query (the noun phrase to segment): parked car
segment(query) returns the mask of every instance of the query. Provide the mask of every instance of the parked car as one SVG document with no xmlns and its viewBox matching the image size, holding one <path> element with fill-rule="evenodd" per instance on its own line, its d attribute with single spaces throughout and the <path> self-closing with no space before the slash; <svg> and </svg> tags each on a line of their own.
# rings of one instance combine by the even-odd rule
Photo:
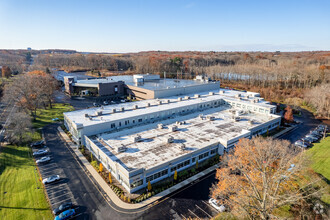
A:
<svg viewBox="0 0 330 220">
<path fill-rule="evenodd" d="M 224 205 L 219 205 L 217 200 L 216 200 L 212 198 L 210 198 L 209 201 L 210 205 L 220 212 L 224 212 L 226 209 Z"/>
<path fill-rule="evenodd" d="M 29 145 L 32 147 L 43 147 L 45 143 L 44 144 L 44 140 L 39 140 L 41 141 L 34 142 Z"/>
<path fill-rule="evenodd" d="M 73 217 L 76 213 L 74 209 L 69 209 L 56 216 L 54 220 L 63 220 L 68 219 Z"/>
<path fill-rule="evenodd" d="M 304 136 L 311 139 L 313 143 L 314 142 L 318 141 L 319 138 L 313 135 L 309 134 L 308 135 Z"/>
<path fill-rule="evenodd" d="M 50 157 L 46 156 L 47 157 L 43 157 L 37 160 L 36 161 L 37 164 L 46 163 L 50 161 L 51 160 Z"/>
<path fill-rule="evenodd" d="M 42 149 L 40 150 L 39 150 L 33 153 L 33 156 L 39 156 L 47 154 L 49 151 L 47 150 Z"/>
<path fill-rule="evenodd" d="M 60 180 L 60 176 L 58 175 L 54 175 L 52 176 L 51 176 L 42 180 L 43 185 L 44 184 L 47 184 L 55 182 L 59 180 Z"/>
<path fill-rule="evenodd" d="M 312 144 L 313 143 L 312 139 L 308 138 L 309 137 L 305 137 L 301 139 L 304 143 L 307 143 Z"/>
<path fill-rule="evenodd" d="M 53 214 L 57 215 L 64 211 L 69 209 L 73 207 L 73 204 L 70 202 L 65 202 L 67 203 L 62 203 L 59 207 L 53 210 Z"/>
<path fill-rule="evenodd" d="M 107 101 L 103 101 L 104 106 L 105 105 L 109 105 L 109 102 Z"/>
<path fill-rule="evenodd" d="M 308 148 L 308 145 L 302 142 L 295 142 L 295 144 L 293 144 L 297 147 L 304 148 Z"/>
<path fill-rule="evenodd" d="M 312 142 L 306 141 L 304 138 L 299 140 L 296 142 L 301 142 L 309 147 L 310 147 L 314 144 L 310 143 Z"/>
</svg>

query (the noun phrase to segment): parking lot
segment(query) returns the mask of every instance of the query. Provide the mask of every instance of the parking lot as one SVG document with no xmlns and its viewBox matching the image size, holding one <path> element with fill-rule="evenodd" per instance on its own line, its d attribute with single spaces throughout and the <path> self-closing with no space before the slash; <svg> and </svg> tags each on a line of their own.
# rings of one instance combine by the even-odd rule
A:
<svg viewBox="0 0 330 220">
<path fill-rule="evenodd" d="M 60 180 L 52 183 L 44 184 L 45 188 L 52 210 L 58 208 L 61 204 L 69 202 L 73 203 L 75 206 L 74 208 L 78 214 L 77 213 L 76 217 L 83 214 L 80 209 L 74 196 L 68 184 L 70 178 L 66 176 L 63 170 L 59 167 L 55 158 L 49 147 L 47 147 L 47 141 L 45 147 L 37 148 L 33 147 L 31 151 L 36 152 L 39 150 L 47 150 L 49 153 L 33 157 L 37 160 L 43 157 L 50 157 L 51 160 L 47 162 L 38 164 L 38 167 L 43 180 L 51 176 L 56 175 L 60 175 Z"/>
</svg>

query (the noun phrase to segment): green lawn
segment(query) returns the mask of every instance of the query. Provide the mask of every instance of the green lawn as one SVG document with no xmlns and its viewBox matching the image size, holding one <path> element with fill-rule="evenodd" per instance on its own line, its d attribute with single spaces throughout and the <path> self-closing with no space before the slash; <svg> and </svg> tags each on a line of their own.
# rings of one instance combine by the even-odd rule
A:
<svg viewBox="0 0 330 220">
<path fill-rule="evenodd" d="M 52 219 L 53 217 L 50 210 L 49 205 L 46 200 L 42 184 L 39 180 L 40 177 L 35 169 L 35 164 L 32 157 L 30 148 L 26 147 L 19 147 L 8 145 L 2 148 L 0 155 L 0 219 L 12 220 L 23 219 Z"/>
<path fill-rule="evenodd" d="M 50 123 L 55 122 L 51 119 L 57 118 L 62 121 L 64 120 L 63 116 L 63 112 L 72 111 L 75 109 L 70 105 L 68 104 L 55 103 L 52 109 L 49 108 L 45 109 L 39 109 L 37 112 L 37 117 L 35 121 L 33 121 L 33 124 L 34 128 L 41 128 L 46 125 Z"/>
<path fill-rule="evenodd" d="M 314 171 L 320 174 L 329 180 L 330 180 L 330 135 L 323 140 L 319 142 L 321 143 L 315 143 L 313 147 L 307 151 L 307 154 L 311 156 L 312 163 L 312 167 Z"/>
<path fill-rule="evenodd" d="M 27 220 L 34 219 L 53 219 L 53 216 L 48 203 L 47 203 L 42 183 L 39 181 L 40 177 L 38 173 L 33 159 L 31 155 L 31 149 L 26 146 L 20 146 L 20 147 L 8 145 L 9 146 L 1 147 L 0 158 L 0 220 L 4 219 L 8 220 L 27 219 Z M 41 128 L 46 125 L 53 122 L 52 118 L 59 118 L 59 120 L 63 120 L 63 112 L 74 110 L 73 107 L 67 104 L 54 104 L 53 109 L 41 109 L 37 111 L 37 119 L 32 123 L 35 129 Z M 40 129 L 30 134 L 33 140 L 40 140 L 41 136 Z"/>
<path fill-rule="evenodd" d="M 320 174 L 329 181 L 330 181 L 330 135 L 323 140 L 320 141 L 320 143 L 315 143 L 313 147 L 307 151 L 307 154 L 312 157 L 311 158 L 312 163 L 311 166 L 312 168 L 315 172 Z M 321 184 L 325 187 L 325 190 L 321 199 L 324 203 L 330 204 L 330 185 L 325 181 L 324 180 Z"/>
</svg>

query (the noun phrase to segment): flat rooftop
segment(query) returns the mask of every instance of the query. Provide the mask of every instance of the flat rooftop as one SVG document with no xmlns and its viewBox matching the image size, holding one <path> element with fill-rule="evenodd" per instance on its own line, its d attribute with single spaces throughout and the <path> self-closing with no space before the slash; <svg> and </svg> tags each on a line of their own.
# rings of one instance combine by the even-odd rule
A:
<svg viewBox="0 0 330 220">
<path fill-rule="evenodd" d="M 120 76 L 116 76 L 108 77 L 116 81 L 123 81 L 128 85 L 133 86 L 137 86 L 137 87 L 149 90 L 159 90 L 171 88 L 176 88 L 194 85 L 207 84 L 213 82 L 203 81 L 194 80 L 174 79 L 162 79 L 156 80 L 146 81 L 142 83 L 138 83 L 138 84 L 133 81 L 133 76 L 131 75 L 124 75 Z"/>
<path fill-rule="evenodd" d="M 95 108 L 84 109 L 70 112 L 65 112 L 64 115 L 69 118 L 72 122 L 80 124 L 86 126 L 104 123 L 111 121 L 123 119 L 131 117 L 137 117 L 141 115 L 174 108 L 188 106 L 186 105 L 192 104 L 201 103 L 205 101 L 210 101 L 220 99 L 231 99 L 234 101 L 238 101 L 235 97 L 236 94 L 241 94 L 243 99 L 239 101 L 249 104 L 267 107 L 269 107 L 272 105 L 266 104 L 269 102 L 262 101 L 255 103 L 251 103 L 250 100 L 256 99 L 253 97 L 245 98 L 249 93 L 224 89 L 220 89 L 226 92 L 223 94 L 219 94 L 219 90 L 212 91 L 210 92 L 214 92 L 214 95 L 209 95 L 209 92 L 199 93 L 201 98 L 193 98 L 194 94 L 190 94 L 182 96 L 176 96 L 171 97 L 162 99 L 156 99 L 146 100 L 135 102 L 130 102 L 118 104 L 109 105 Z M 162 100 L 163 102 L 170 99 L 170 103 L 164 103 L 160 105 L 157 104 L 158 100 Z M 184 98 L 186 96 L 190 96 L 191 98 L 187 100 L 178 101 L 178 97 Z M 86 114 L 93 116 L 91 120 L 85 117 L 85 113 Z M 98 111 L 102 111 L 102 116 L 96 116 Z M 123 112 L 119 111 L 122 106 L 126 110 Z M 151 103 L 151 107 L 146 107 L 147 103 Z M 138 109 L 134 109 L 134 105 L 138 105 Z M 114 108 L 116 109 L 117 113 L 112 113 Z"/>
<path fill-rule="evenodd" d="M 206 118 L 202 120 L 198 116 L 201 112 L 175 118 L 158 122 L 164 125 L 164 129 L 158 129 L 156 124 L 150 124 L 146 126 L 142 126 L 111 133 L 91 136 L 89 138 L 106 154 L 114 161 L 118 162 L 128 171 L 141 168 L 149 169 L 162 164 L 168 162 L 181 156 L 186 155 L 210 145 L 229 140 L 249 133 L 249 129 L 258 126 L 279 116 L 251 113 L 240 114 L 241 120 L 235 123 L 231 118 L 232 114 L 230 107 L 222 106 L 217 108 L 213 108 L 202 112 L 204 116 L 214 116 L 215 120 L 211 121 Z M 176 121 L 186 122 L 178 127 L 178 131 L 172 132 L 167 128 L 174 125 Z M 127 151 L 118 153 L 116 148 L 123 145 L 127 147 Z M 141 135 L 142 141 L 134 143 L 134 139 L 137 135 Z M 167 143 L 166 141 L 170 136 L 174 138 L 174 143 Z M 184 151 L 180 147 L 183 143 L 186 147 Z M 253 125 L 248 121 L 253 119 Z"/>
</svg>

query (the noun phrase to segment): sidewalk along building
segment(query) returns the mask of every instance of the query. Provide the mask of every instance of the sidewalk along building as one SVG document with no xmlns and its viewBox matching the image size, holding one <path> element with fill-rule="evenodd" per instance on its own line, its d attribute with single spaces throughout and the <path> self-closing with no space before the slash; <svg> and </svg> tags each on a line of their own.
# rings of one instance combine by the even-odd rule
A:
<svg viewBox="0 0 330 220">
<path fill-rule="evenodd" d="M 276 107 L 261 99 L 258 93 L 242 92 L 221 89 L 213 91 L 183 96 L 176 96 L 164 99 L 158 99 L 146 100 L 64 113 L 65 126 L 71 133 L 73 138 L 77 143 L 85 145 L 95 156 L 130 193 L 146 187 L 149 181 L 153 184 L 174 174 L 175 170 L 180 171 L 195 165 L 196 161 L 201 162 L 223 152 L 233 148 L 240 138 L 250 138 L 255 135 L 262 134 L 279 126 L 281 117 L 275 114 Z"/>
<path fill-rule="evenodd" d="M 130 96 L 138 100 L 161 98 L 172 96 L 189 94 L 196 92 L 203 92 L 220 88 L 220 81 L 212 81 L 205 77 L 199 76 L 194 80 L 172 79 L 161 79 L 159 75 L 149 74 L 138 74 L 136 75 L 125 75 L 102 78 L 93 78 L 81 80 L 77 80 L 77 78 L 73 76 L 68 76 L 64 77 L 65 91 L 70 94 L 101 96 L 121 95 Z"/>
</svg>

